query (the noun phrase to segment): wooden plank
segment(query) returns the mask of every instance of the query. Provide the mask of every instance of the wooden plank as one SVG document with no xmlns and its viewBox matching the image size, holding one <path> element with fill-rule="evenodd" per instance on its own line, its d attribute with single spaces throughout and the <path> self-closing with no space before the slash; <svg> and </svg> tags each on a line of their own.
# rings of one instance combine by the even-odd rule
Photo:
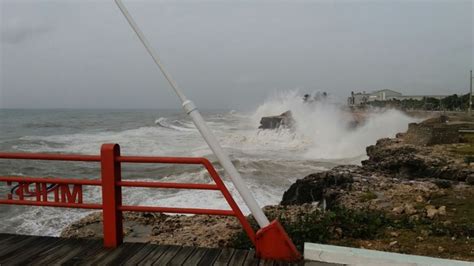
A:
<svg viewBox="0 0 474 266">
<path fill-rule="evenodd" d="M 233 255 L 235 251 L 235 249 L 231 249 L 225 248 L 226 249 L 222 249 L 220 254 L 219 255 L 216 259 L 214 263 L 215 266 L 221 266 L 228 265 L 230 260 Z"/>
<path fill-rule="evenodd" d="M 281 261 L 274 261 L 273 265 L 276 266 L 290 266 L 297 265 L 299 264 L 287 262 Z"/>
<path fill-rule="evenodd" d="M 97 253 L 103 250 L 104 250 L 102 241 L 92 240 L 87 240 L 88 243 L 81 247 L 82 250 L 72 257 L 64 262 L 64 265 L 77 265 L 86 264 L 86 262 L 90 259 Z"/>
<path fill-rule="evenodd" d="M 0 243 L 4 241 L 5 240 L 7 240 L 11 238 L 15 237 L 15 235 L 7 234 L 0 234 Z"/>
<path fill-rule="evenodd" d="M 126 261 L 123 263 L 120 264 L 133 265 L 137 265 L 145 258 L 155 249 L 158 247 L 156 245 L 148 244 L 141 243 L 141 248 Z"/>
<path fill-rule="evenodd" d="M 94 244 L 93 244 L 85 239 L 76 239 L 70 238 L 72 239 L 68 239 L 64 242 L 59 243 L 60 245 L 49 249 L 39 254 L 38 255 L 38 260 L 33 261 L 33 264 L 47 265 L 51 265 L 53 264 L 58 265 L 62 264 L 76 256 L 85 249 L 90 248 L 94 248 Z"/>
<path fill-rule="evenodd" d="M 262 266 L 272 266 L 274 265 L 274 261 L 272 260 L 260 260 L 259 264 L 257 265 Z"/>
<path fill-rule="evenodd" d="M 172 266 L 183 265 L 183 264 L 186 260 L 196 248 L 197 247 L 184 246 L 186 247 L 182 247 L 180 251 L 176 254 L 168 264 L 168 265 Z"/>
<path fill-rule="evenodd" d="M 248 254 L 247 255 L 246 259 L 243 264 L 245 266 L 250 266 L 259 265 L 259 261 L 261 261 L 255 255 L 255 250 L 249 250 Z"/>
<path fill-rule="evenodd" d="M 2 239 L 10 237 L 14 237 L 18 236 L 17 234 L 5 233 L 0 233 L 0 239 Z"/>
<path fill-rule="evenodd" d="M 207 249 L 197 247 L 186 260 L 183 265 L 197 265 L 204 255 L 206 253 Z"/>
<path fill-rule="evenodd" d="M 114 249 L 109 249 L 101 256 L 97 256 L 95 260 L 91 260 L 87 262 L 93 265 L 115 265 L 119 264 L 124 261 L 125 261 L 130 257 L 134 255 L 137 250 L 141 248 L 141 245 L 138 245 L 134 243 L 124 243 L 118 247 Z"/>
<path fill-rule="evenodd" d="M 127 243 L 125 244 L 129 247 L 125 247 L 124 251 L 119 254 L 114 260 L 110 260 L 110 265 L 117 265 L 121 263 L 125 262 L 140 250 L 144 247 L 143 243 Z"/>
<path fill-rule="evenodd" d="M 39 251 L 45 245 L 51 244 L 51 242 L 56 242 L 60 240 L 59 238 L 29 237 L 24 241 L 20 241 L 21 245 L 14 245 L 14 248 L 5 248 L 9 251 L 3 253 L 0 257 L 0 261 L 2 264 L 6 264 L 6 262 L 10 262 L 12 261 L 19 260 L 23 257 L 27 257 L 35 255 L 35 252 Z"/>
<path fill-rule="evenodd" d="M 18 264 L 25 265 L 45 265 L 48 261 L 60 256 L 57 251 L 61 248 L 65 246 L 72 241 L 68 239 L 60 239 L 59 237 L 57 241 L 52 241 L 42 246 L 44 247 L 36 250 L 28 249 L 28 253 L 32 252 L 32 256 L 23 258 L 23 261 L 18 261 Z"/>
<path fill-rule="evenodd" d="M 111 261 L 115 264 L 114 265 L 120 264 L 122 262 L 128 261 L 128 260 L 143 248 L 147 244 L 141 243 L 129 242 L 131 243 L 124 243 L 129 246 L 128 250 L 127 251 L 126 249 L 124 254 L 120 254 L 115 261 Z"/>
<path fill-rule="evenodd" d="M 18 235 L 19 236 L 8 237 L 10 238 L 5 238 L 2 242 L 0 246 L 0 256 L 2 256 L 11 251 L 12 250 L 17 249 L 19 245 L 20 246 L 27 243 L 32 240 L 30 237 Z"/>
<path fill-rule="evenodd" d="M 163 245 L 164 246 L 158 245 L 154 245 L 155 248 L 145 257 L 144 257 L 142 261 L 139 262 L 140 265 L 153 265 L 154 262 L 159 259 L 160 256 L 166 252 L 166 250 L 171 246 Z"/>
<path fill-rule="evenodd" d="M 103 257 L 108 256 L 106 255 L 112 251 L 112 249 L 110 248 L 106 248 L 102 246 L 101 247 L 101 248 L 97 250 L 93 253 L 86 259 L 85 258 L 84 263 L 86 263 L 90 265 L 100 265 L 97 263 L 91 263 L 100 261 Z"/>
<path fill-rule="evenodd" d="M 7 243 L 5 242 L 13 243 L 17 243 L 18 241 L 22 241 L 28 239 L 32 238 L 30 237 L 32 236 L 22 235 L 11 235 L 11 237 L 3 239 L 5 240 L 1 242 L 3 243 Z"/>
<path fill-rule="evenodd" d="M 29 240 L 25 245 L 17 246 L 16 247 L 18 248 L 13 249 L 9 249 L 9 251 L 4 253 L 0 258 L 0 263 L 3 264 L 20 264 L 17 262 L 15 263 L 15 260 L 19 260 L 23 256 L 30 256 L 31 251 L 27 249 L 33 247 L 30 245 L 36 245 L 41 244 L 46 240 L 41 238 L 35 237 L 33 237 L 29 239 Z"/>
<path fill-rule="evenodd" d="M 30 237 L 22 236 L 18 236 L 20 237 L 15 237 L 10 239 L 2 244 L 0 251 L 0 262 L 2 261 L 3 257 L 4 256 L 8 257 L 9 252 L 14 252 L 19 249 L 23 246 L 35 240 L 34 238 Z"/>
<path fill-rule="evenodd" d="M 163 246 L 140 243 L 125 243 L 116 249 L 105 249 L 101 240 L 71 239 L 64 239 L 52 237 L 22 236 L 0 234 L 0 264 L 30 265 L 76 265 L 80 264 L 97 265 L 211 265 L 301 265 L 305 262 L 293 263 L 277 262 L 270 260 L 260 260 L 256 258 L 254 250 L 215 249 L 173 246 Z"/>
<path fill-rule="evenodd" d="M 6 243 L 13 240 L 16 237 L 12 235 L 4 235 L 0 240 L 0 247 L 5 243 Z"/>
<path fill-rule="evenodd" d="M 153 265 L 167 265 L 171 260 L 181 249 L 181 247 L 179 246 L 170 246 L 157 260 L 153 262 Z"/>
<path fill-rule="evenodd" d="M 49 238 L 32 237 L 32 241 L 31 241 L 24 245 L 20 248 L 15 250 L 11 250 L 11 251 L 3 255 L 1 261 L 2 264 L 16 264 L 16 265 L 20 264 L 25 260 L 31 257 L 35 257 L 37 252 L 42 250 L 45 245 L 51 245 L 53 241 L 49 241 Z"/>
<path fill-rule="evenodd" d="M 209 248 L 201 260 L 198 264 L 198 266 L 205 266 L 212 265 L 219 255 L 221 251 L 220 249 L 214 248 Z"/>
<path fill-rule="evenodd" d="M 243 264 L 246 259 L 247 255 L 249 251 L 247 250 L 241 250 L 239 249 L 235 251 L 230 261 L 229 260 L 229 265 L 243 265 Z"/>
</svg>

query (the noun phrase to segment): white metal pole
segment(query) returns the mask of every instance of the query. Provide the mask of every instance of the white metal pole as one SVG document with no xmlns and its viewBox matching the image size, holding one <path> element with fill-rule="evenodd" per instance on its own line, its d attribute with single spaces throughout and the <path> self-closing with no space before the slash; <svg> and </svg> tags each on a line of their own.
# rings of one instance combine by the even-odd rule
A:
<svg viewBox="0 0 474 266">
<path fill-rule="evenodd" d="M 470 70 L 470 85 L 469 102 L 469 106 L 468 111 L 469 115 L 471 115 L 472 109 L 472 98 L 473 94 L 472 81 L 474 77 L 472 75 L 472 70 Z"/>
<path fill-rule="evenodd" d="M 115 0 L 115 2 L 145 47 L 148 52 L 175 92 L 182 102 L 182 106 L 185 111 L 192 119 L 195 125 L 211 149 L 218 159 L 224 169 L 229 176 L 234 185 L 252 213 L 260 227 L 264 227 L 268 225 L 269 221 L 261 209 L 237 170 L 226 153 L 221 147 L 216 138 L 205 122 L 194 104 L 189 100 L 185 96 L 174 80 L 161 63 L 157 54 L 153 49 L 135 22 L 126 8 L 120 0 Z"/>
</svg>

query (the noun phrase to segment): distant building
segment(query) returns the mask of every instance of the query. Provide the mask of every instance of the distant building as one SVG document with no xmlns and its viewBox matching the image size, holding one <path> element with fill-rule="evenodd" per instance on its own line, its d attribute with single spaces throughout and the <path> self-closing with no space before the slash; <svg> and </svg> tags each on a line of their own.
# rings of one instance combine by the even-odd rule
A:
<svg viewBox="0 0 474 266">
<path fill-rule="evenodd" d="M 399 92 L 393 90 L 387 89 L 378 90 L 370 93 L 364 92 L 366 91 L 360 92 L 356 92 L 358 93 L 351 92 L 351 96 L 348 99 L 348 104 L 352 106 L 358 106 L 363 105 L 369 102 L 378 101 L 401 100 L 410 99 L 417 100 L 421 100 L 425 98 L 430 98 L 443 99 L 449 95 L 403 95 Z"/>
</svg>

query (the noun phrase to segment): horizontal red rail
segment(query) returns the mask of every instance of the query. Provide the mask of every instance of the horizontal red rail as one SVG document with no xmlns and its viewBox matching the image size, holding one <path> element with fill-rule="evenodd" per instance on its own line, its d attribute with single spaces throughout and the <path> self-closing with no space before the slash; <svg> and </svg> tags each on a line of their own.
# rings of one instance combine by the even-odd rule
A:
<svg viewBox="0 0 474 266">
<path fill-rule="evenodd" d="M 47 201 L 49 202 L 41 201 L 43 202 L 28 200 L 0 200 L 0 204 L 22 205 L 42 206 L 45 207 L 64 207 L 71 208 L 92 209 L 101 209 L 104 207 L 100 204 L 96 204 L 90 203 L 92 204 L 82 203 L 77 203 L 57 202 L 53 202 Z"/>
<path fill-rule="evenodd" d="M 101 180 L 97 179 L 90 180 L 86 179 L 76 179 L 54 178 L 43 178 L 21 177 L 0 177 L 0 182 L 15 182 L 34 183 L 38 183 L 59 184 L 71 184 L 84 185 L 101 186 L 102 184 Z"/>
<path fill-rule="evenodd" d="M 218 186 L 210 184 L 203 184 L 181 183 L 150 182 L 142 181 L 120 181 L 115 183 L 117 186 L 128 187 L 138 187 L 161 188 L 190 189 L 207 190 L 221 190 Z M 101 186 L 102 184 L 101 180 L 97 179 L 90 180 L 84 179 L 76 179 L 54 178 L 43 178 L 21 177 L 0 177 L 0 182 L 13 182 L 36 183 L 61 184 L 71 184 L 84 185 Z"/>
<path fill-rule="evenodd" d="M 159 212 L 174 213 L 193 214 L 197 214 L 218 215 L 231 216 L 235 216 L 235 213 L 231 210 L 206 209 L 190 208 L 182 208 L 164 207 L 144 206 L 122 205 L 117 208 L 122 211 L 126 211 L 147 212 Z"/>
<path fill-rule="evenodd" d="M 69 161 L 83 161 L 94 162 L 94 161 L 98 162 L 101 160 L 101 156 L 89 155 L 71 155 L 55 154 L 33 153 L 0 153 L 0 159 L 15 159 L 38 160 L 46 160 Z"/>
<path fill-rule="evenodd" d="M 210 190 L 220 190 L 220 188 L 216 185 L 206 184 L 202 184 L 180 183 L 172 183 L 156 182 L 134 181 L 120 181 L 116 183 L 118 186 L 127 187 L 138 187 L 161 188 L 166 188 L 185 189 L 189 189 Z"/>
<path fill-rule="evenodd" d="M 154 157 L 134 156 L 118 156 L 117 158 L 116 156 L 116 161 L 120 162 L 133 163 L 152 163 L 173 164 L 204 164 L 207 159 L 199 157 Z"/>
<path fill-rule="evenodd" d="M 47 160 L 70 161 L 93 161 L 99 162 L 102 158 L 98 155 L 68 155 L 58 154 L 36 153 L 0 153 L 0 159 L 14 159 L 37 160 Z M 207 159 L 200 157 L 160 157 L 138 156 L 119 156 L 114 159 L 119 162 L 136 163 L 152 163 L 175 164 L 204 164 Z"/>
</svg>

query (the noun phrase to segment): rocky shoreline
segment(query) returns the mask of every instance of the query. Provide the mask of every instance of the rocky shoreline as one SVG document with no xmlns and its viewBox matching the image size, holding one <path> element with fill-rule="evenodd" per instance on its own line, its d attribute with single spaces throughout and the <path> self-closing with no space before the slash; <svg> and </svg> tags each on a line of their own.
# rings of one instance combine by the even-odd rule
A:
<svg viewBox="0 0 474 266">
<path fill-rule="evenodd" d="M 441 117 L 410 125 L 409 130 L 393 139 L 381 139 L 374 145 L 367 147 L 368 158 L 360 165 L 340 165 L 328 171 L 312 174 L 296 181 L 284 194 L 280 205 L 263 207 L 269 218 L 280 220 L 297 246 L 301 248 L 303 242 L 316 242 L 430 256 L 474 261 L 474 165 L 470 162 L 474 152 L 474 138 L 460 133 L 459 129 L 474 129 L 473 118 Z M 250 244 L 236 218 L 201 215 L 190 216 L 141 213 L 124 213 L 125 241 L 209 247 L 227 247 L 250 248 Z M 63 230 L 61 237 L 102 237 L 101 213 L 94 213 Z M 255 222 L 250 215 L 249 219 L 255 227 Z"/>
</svg>

